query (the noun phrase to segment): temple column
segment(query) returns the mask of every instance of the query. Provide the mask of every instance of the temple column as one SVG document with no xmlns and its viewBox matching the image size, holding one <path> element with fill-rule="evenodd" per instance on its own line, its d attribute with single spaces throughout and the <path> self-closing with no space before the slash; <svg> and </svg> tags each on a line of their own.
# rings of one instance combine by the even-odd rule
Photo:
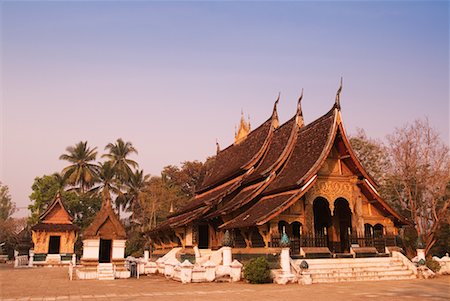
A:
<svg viewBox="0 0 450 301">
<path fill-rule="evenodd" d="M 265 247 L 266 248 L 270 247 L 269 246 L 270 238 L 270 229 L 268 230 L 269 227 L 266 223 L 265 225 L 259 226 L 258 227 L 258 231 L 259 233 L 262 237 L 264 241 Z"/>
<path fill-rule="evenodd" d="M 307 233 L 313 233 L 314 231 L 314 220 L 313 205 L 313 201 L 309 196 L 305 198 L 305 219 L 304 232 Z"/>
<path fill-rule="evenodd" d="M 242 235 L 244 239 L 246 244 L 246 248 L 250 248 L 252 247 L 251 238 L 251 230 L 245 230 L 241 229 L 241 235 Z"/>
</svg>

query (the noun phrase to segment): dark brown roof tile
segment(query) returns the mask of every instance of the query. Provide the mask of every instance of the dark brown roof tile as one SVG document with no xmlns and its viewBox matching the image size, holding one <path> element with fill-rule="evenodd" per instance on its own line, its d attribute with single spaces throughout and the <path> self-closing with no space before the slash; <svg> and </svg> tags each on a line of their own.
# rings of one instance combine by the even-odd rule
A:
<svg viewBox="0 0 450 301">
<path fill-rule="evenodd" d="M 260 152 L 269 136 L 272 126 L 272 117 L 256 129 L 249 133 L 247 137 L 240 143 L 231 145 L 217 154 L 211 167 L 207 172 L 201 188 L 199 191 L 203 191 L 210 187 L 225 181 L 235 176 L 245 172 L 245 166 L 251 163 L 251 162 Z"/>
<path fill-rule="evenodd" d="M 299 130 L 295 146 L 289 158 L 280 172 L 264 192 L 265 195 L 281 191 L 292 189 L 296 187 L 299 180 L 303 179 L 306 174 L 310 171 L 322 155 L 326 150 L 326 145 L 332 132 L 335 116 L 335 110 L 334 107 L 329 112 L 315 121 Z"/>
</svg>

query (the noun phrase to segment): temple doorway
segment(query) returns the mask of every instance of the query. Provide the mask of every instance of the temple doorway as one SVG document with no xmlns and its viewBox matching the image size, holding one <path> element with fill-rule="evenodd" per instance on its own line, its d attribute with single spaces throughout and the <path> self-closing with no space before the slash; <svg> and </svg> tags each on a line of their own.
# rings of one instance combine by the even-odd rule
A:
<svg viewBox="0 0 450 301">
<path fill-rule="evenodd" d="M 111 262 L 112 240 L 102 239 L 100 239 L 99 254 L 99 263 L 109 263 Z"/>
<path fill-rule="evenodd" d="M 209 226 L 206 224 L 202 224 L 198 226 L 199 236 L 198 244 L 198 248 L 203 249 L 208 249 L 209 245 Z"/>
<path fill-rule="evenodd" d="M 328 235 L 328 228 L 331 227 L 332 222 L 331 217 L 331 213 L 328 202 L 325 198 L 319 197 L 314 200 L 313 204 L 314 220 L 314 226 L 315 234 L 324 236 Z"/>
<path fill-rule="evenodd" d="M 344 253 L 350 252 L 350 239 L 352 226 L 351 222 L 352 216 L 348 201 L 342 198 L 338 198 L 335 202 L 334 217 L 335 215 L 337 223 L 338 236 L 340 240 L 340 251 Z"/>
<path fill-rule="evenodd" d="M 60 236 L 50 236 L 49 243 L 48 254 L 59 254 L 60 252 Z"/>
</svg>

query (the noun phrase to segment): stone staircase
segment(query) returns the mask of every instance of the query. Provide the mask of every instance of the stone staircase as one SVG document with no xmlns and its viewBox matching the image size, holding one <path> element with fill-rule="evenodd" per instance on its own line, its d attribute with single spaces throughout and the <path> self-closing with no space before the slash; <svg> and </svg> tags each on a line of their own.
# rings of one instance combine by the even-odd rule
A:
<svg viewBox="0 0 450 301">
<path fill-rule="evenodd" d="M 213 253 L 214 252 L 210 249 L 198 249 L 198 254 L 196 254 L 196 263 L 200 265 L 203 264 L 209 260 L 210 260 L 211 256 Z"/>
<path fill-rule="evenodd" d="M 402 258 L 398 257 L 374 257 L 372 258 L 351 258 L 329 259 L 305 259 L 309 266 L 308 272 L 310 273 L 313 283 L 343 282 L 344 281 L 366 281 L 393 280 L 412 279 L 417 278 L 417 271 Z M 304 260 L 298 259 L 293 262 L 297 266 Z"/>
<path fill-rule="evenodd" d="M 112 263 L 99 263 L 97 267 L 97 274 L 98 280 L 114 280 L 115 277 L 114 272 L 114 268 Z"/>
</svg>

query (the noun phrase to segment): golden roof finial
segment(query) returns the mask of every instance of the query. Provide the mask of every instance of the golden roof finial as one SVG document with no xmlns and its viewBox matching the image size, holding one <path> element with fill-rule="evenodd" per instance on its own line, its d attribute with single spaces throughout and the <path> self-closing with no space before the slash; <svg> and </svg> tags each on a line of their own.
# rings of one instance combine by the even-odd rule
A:
<svg viewBox="0 0 450 301">
<path fill-rule="evenodd" d="M 244 116 L 243 109 L 241 109 L 241 118 L 239 128 L 235 134 L 235 140 L 234 144 L 238 144 L 240 142 L 245 139 L 250 131 L 250 123 L 246 121 L 245 120 Z"/>
</svg>

